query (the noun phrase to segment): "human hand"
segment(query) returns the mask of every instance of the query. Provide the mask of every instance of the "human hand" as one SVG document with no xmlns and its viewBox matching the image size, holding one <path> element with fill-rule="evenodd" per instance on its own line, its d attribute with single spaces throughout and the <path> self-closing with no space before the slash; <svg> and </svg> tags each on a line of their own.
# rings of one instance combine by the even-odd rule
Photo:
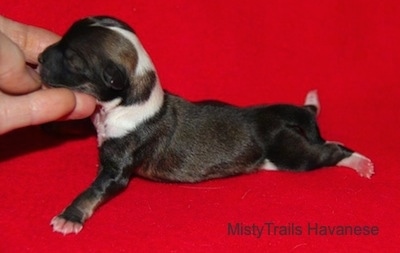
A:
<svg viewBox="0 0 400 253">
<path fill-rule="evenodd" d="M 22 127 L 32 125 L 36 125 L 61 119 L 78 119 L 87 117 L 91 115 L 95 109 L 96 103 L 95 99 L 88 95 L 68 90 L 63 88 L 51 89 L 47 89 L 42 85 L 39 75 L 25 63 L 37 64 L 38 55 L 49 45 L 59 40 L 59 36 L 43 29 L 18 23 L 0 16 L 0 134 Z"/>
</svg>

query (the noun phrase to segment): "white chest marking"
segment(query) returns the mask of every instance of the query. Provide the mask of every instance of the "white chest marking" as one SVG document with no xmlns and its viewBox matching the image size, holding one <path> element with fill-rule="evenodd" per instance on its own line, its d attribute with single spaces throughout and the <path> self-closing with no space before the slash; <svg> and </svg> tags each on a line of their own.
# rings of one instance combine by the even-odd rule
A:
<svg viewBox="0 0 400 253">
<path fill-rule="evenodd" d="M 121 98 L 117 98 L 109 102 L 99 102 L 101 109 L 93 116 L 92 120 L 97 130 L 98 138 L 98 145 L 100 146 L 103 142 L 105 140 L 109 138 L 116 138 L 121 137 L 134 130 L 139 125 L 156 114 L 160 109 L 163 103 L 164 93 L 159 83 L 157 82 L 148 100 L 140 104 L 136 104 L 127 106 L 120 106 Z"/>
</svg>

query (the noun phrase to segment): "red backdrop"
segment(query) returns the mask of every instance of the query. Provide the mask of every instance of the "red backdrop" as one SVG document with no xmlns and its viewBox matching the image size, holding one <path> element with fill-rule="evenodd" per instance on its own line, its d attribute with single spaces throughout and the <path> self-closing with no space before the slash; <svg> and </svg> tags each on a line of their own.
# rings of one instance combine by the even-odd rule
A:
<svg viewBox="0 0 400 253">
<path fill-rule="evenodd" d="M 266 172 L 190 185 L 153 183 L 142 179 L 133 179 L 125 192 L 104 206 L 88 221 L 80 235 L 65 236 L 51 232 L 50 220 L 90 183 L 96 173 L 97 159 L 96 140 L 93 135 L 83 138 L 73 138 L 66 136 L 52 136 L 33 126 L 0 136 L 0 252 L 261 252 L 395 252 L 398 247 L 399 233 L 399 189 L 398 154 L 400 150 L 398 129 L 399 121 L 400 78 L 398 69 L 400 61 L 400 5 L 397 0 L 265 1 L 185 1 L 181 0 L 161 1 L 80 1 L 76 0 L 62 1 L 1 0 L 0 14 L 19 21 L 49 29 L 61 35 L 74 20 L 90 15 L 105 14 L 121 18 L 133 26 L 153 59 L 164 87 L 191 100 L 206 99 L 219 99 L 239 105 L 281 102 L 301 104 L 307 91 L 316 88 L 319 92 L 322 108 L 319 120 L 323 135 L 330 140 L 338 140 L 370 157 L 376 165 L 376 173 L 371 180 L 359 177 L 354 171 L 342 168 L 330 168 L 307 173 Z M 378 235 L 317 235 L 308 233 L 308 224 L 323 226 L 376 226 L 379 230 Z M 229 225 L 263 226 L 267 222 L 288 227 L 283 234 L 268 234 L 266 225 L 261 236 L 229 234 Z M 292 225 L 300 228 L 300 235 L 290 234 Z"/>
</svg>

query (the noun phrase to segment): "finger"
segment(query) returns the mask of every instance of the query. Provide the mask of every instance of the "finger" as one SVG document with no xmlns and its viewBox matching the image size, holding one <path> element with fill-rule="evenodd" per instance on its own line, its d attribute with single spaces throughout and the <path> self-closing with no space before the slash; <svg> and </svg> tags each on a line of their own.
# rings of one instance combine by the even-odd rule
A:
<svg viewBox="0 0 400 253">
<path fill-rule="evenodd" d="M 40 88 L 40 79 L 37 74 L 29 67 L 25 63 L 25 58 L 23 54 L 17 46 L 3 34 L 0 32 L 0 89 L 8 93 L 17 94 L 27 93 Z"/>
<path fill-rule="evenodd" d="M 76 119 L 82 119 L 88 117 L 93 114 L 96 108 L 96 99 L 92 96 L 86 94 L 80 93 L 74 93 L 75 97 L 76 104 L 74 110 L 63 119 L 69 120 Z"/>
<path fill-rule="evenodd" d="M 46 90 L 41 90 L 22 96 L 10 96 L 0 92 L 0 134 L 18 128 L 31 125 L 36 125 L 51 121 L 57 120 L 70 114 L 74 111 L 76 103 L 75 95 L 71 91 L 64 89 L 48 89 Z"/>
<path fill-rule="evenodd" d="M 24 53 L 26 61 L 30 63 L 37 64 L 37 59 L 39 54 L 48 46 L 56 42 L 61 38 L 57 35 L 47 30 L 40 28 L 32 26 L 22 24 L 11 20 L 4 17 L 0 16 L 0 31 L 2 32 L 18 45 Z"/>
</svg>

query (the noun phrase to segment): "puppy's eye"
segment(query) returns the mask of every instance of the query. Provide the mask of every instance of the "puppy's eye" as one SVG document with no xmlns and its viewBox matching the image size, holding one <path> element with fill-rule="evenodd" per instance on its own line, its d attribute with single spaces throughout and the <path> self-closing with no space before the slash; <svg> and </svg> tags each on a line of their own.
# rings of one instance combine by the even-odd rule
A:
<svg viewBox="0 0 400 253">
<path fill-rule="evenodd" d="M 123 71 L 116 65 L 112 63 L 109 63 L 105 68 L 103 72 L 103 79 L 107 87 L 108 87 L 112 88 L 116 90 L 121 90 L 127 86 L 128 82 L 127 77 L 124 71 Z"/>
</svg>

